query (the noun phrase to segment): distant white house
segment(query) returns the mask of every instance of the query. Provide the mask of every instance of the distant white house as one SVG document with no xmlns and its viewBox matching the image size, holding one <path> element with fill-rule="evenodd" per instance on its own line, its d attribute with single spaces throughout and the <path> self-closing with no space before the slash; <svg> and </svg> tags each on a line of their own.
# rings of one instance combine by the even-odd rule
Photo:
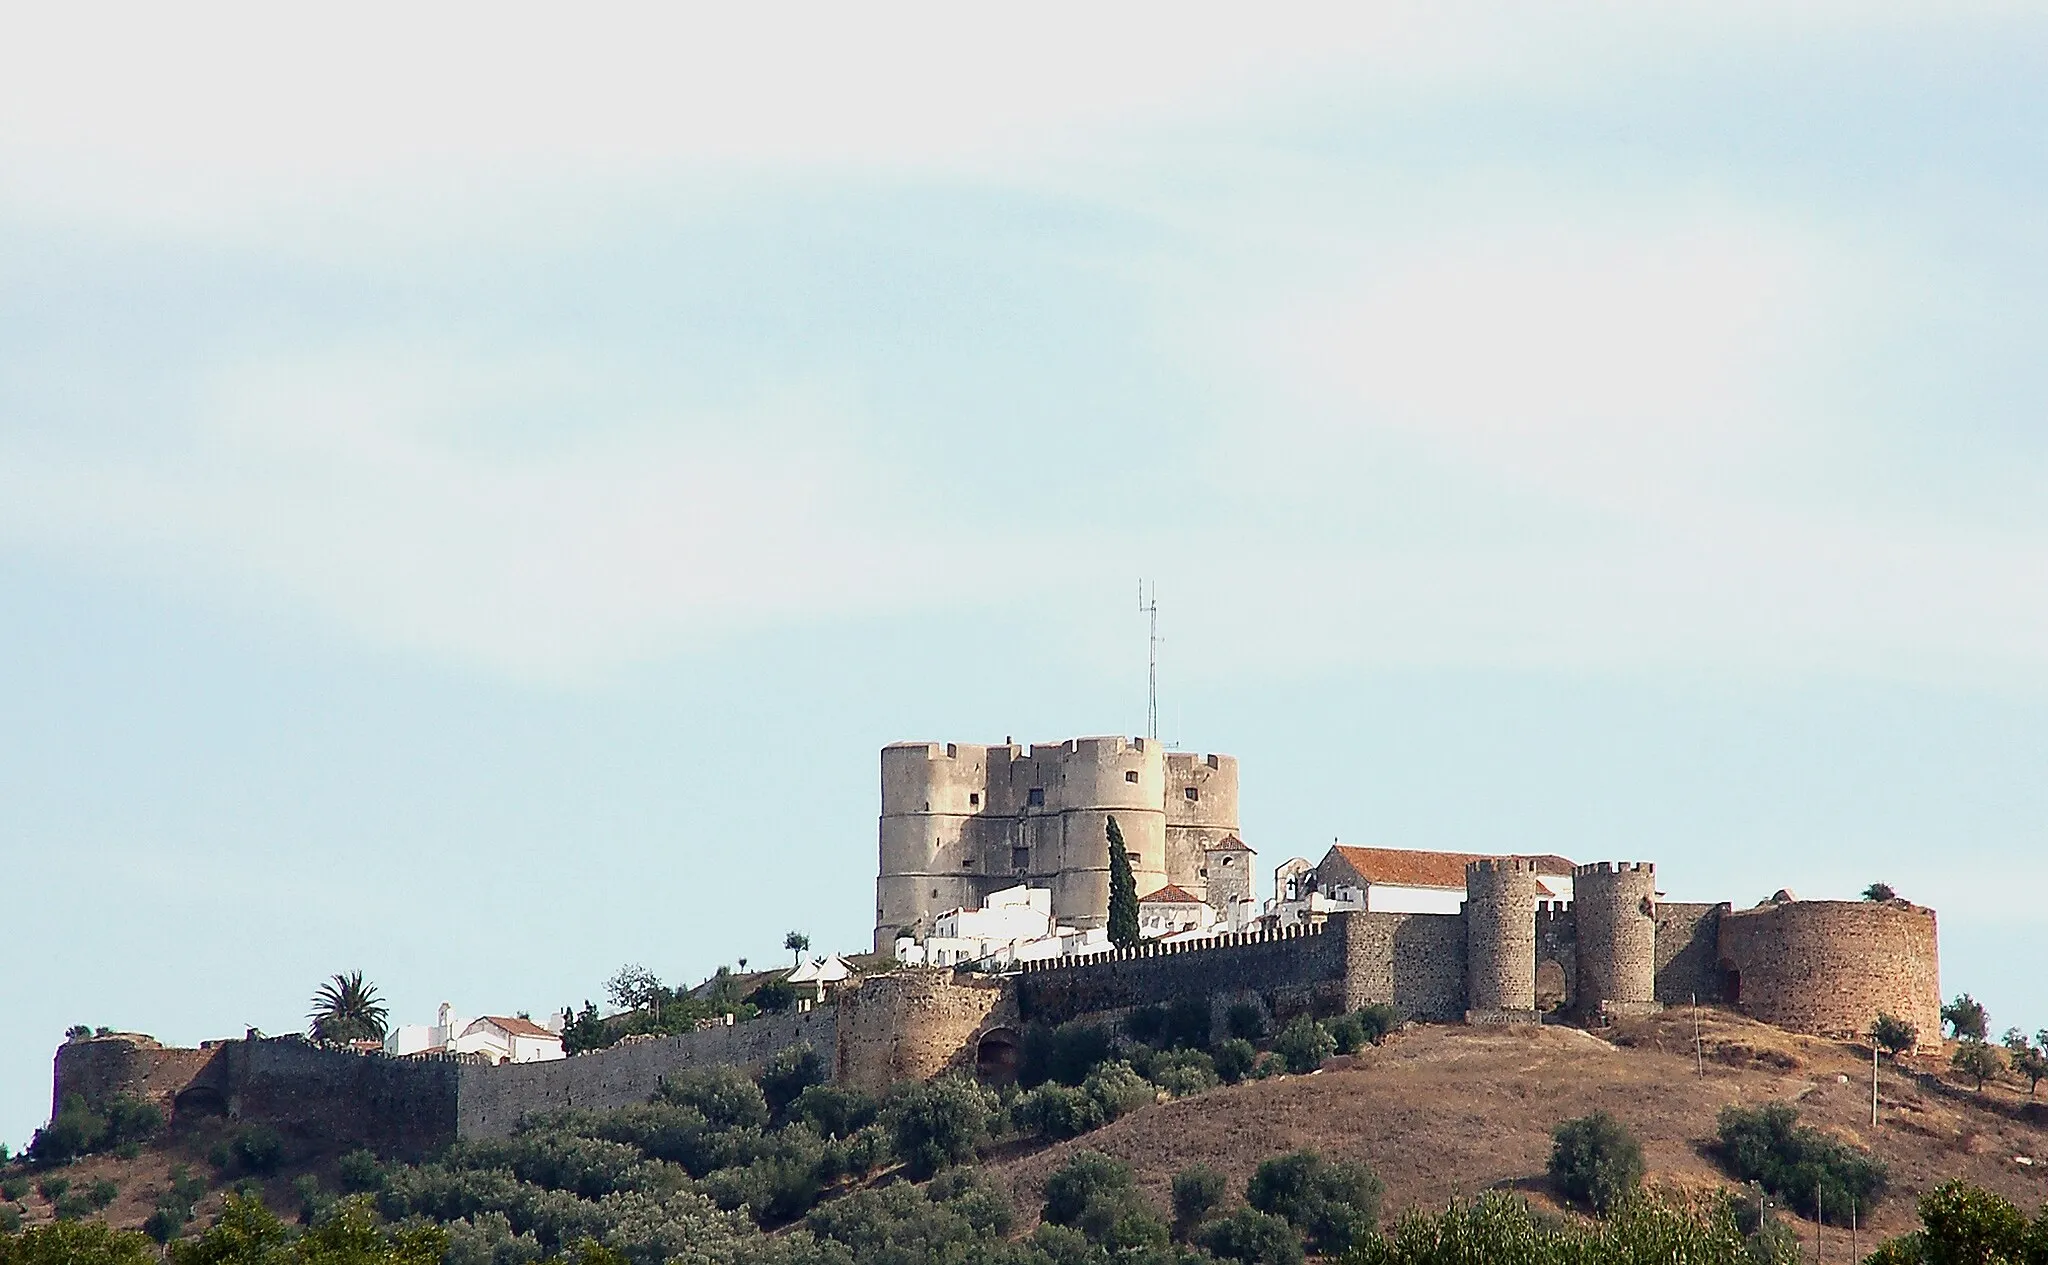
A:
<svg viewBox="0 0 2048 1265">
<path fill-rule="evenodd" d="M 798 986 L 809 985 L 815 990 L 816 1000 L 823 1001 L 829 987 L 847 979 L 855 973 L 850 965 L 834 953 L 802 963 L 783 977 L 786 982 Z"/>
<path fill-rule="evenodd" d="M 565 1058 L 559 1028 L 551 1028 L 517 1016 L 485 1016 L 474 1019 L 455 1017 L 450 1003 L 443 1002 L 434 1025 L 401 1025 L 388 1030 L 383 1047 L 386 1054 L 401 1056 L 437 1053 L 480 1054 L 494 1063 L 528 1063 Z M 550 1016 L 558 1024 L 560 1017 Z"/>
</svg>

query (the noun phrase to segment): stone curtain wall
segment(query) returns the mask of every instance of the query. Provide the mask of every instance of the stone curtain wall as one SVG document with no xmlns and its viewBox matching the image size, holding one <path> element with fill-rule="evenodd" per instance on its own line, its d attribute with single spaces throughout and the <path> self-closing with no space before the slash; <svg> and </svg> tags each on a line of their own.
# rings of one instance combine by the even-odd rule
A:
<svg viewBox="0 0 2048 1265">
<path fill-rule="evenodd" d="M 429 1147 L 454 1135 L 457 1063 L 443 1059 L 397 1059 L 317 1046 L 298 1036 L 228 1042 L 224 1047 L 229 1108 L 236 1117 L 264 1120 L 297 1135 L 328 1141 L 358 1141 L 408 1149 Z"/>
<path fill-rule="evenodd" d="M 877 1093 L 900 1081 L 927 1079 L 949 1069 L 973 1070 L 977 1037 L 991 1027 L 1017 1022 L 1012 991 L 997 979 L 939 969 L 910 969 L 871 977 L 840 993 L 837 1056 L 833 1063 L 834 1079 Z"/>
<path fill-rule="evenodd" d="M 1455 1023 L 1466 1009 L 1466 941 L 1463 917 L 1451 914 L 1347 913 L 1332 916 L 1331 923 L 1343 948 L 1343 1008 L 1349 1010 L 1372 1002 L 1391 1003 L 1406 1017 Z"/>
<path fill-rule="evenodd" d="M 1731 907 L 1726 903 L 1688 903 L 1660 902 L 1657 907 L 1655 981 L 1655 1000 L 1667 1006 L 1687 1005 L 1696 999 L 1701 1004 L 1730 1002 L 1727 975 L 1719 966 L 1719 922 Z"/>
<path fill-rule="evenodd" d="M 1766 1023 L 1834 1038 L 1863 1036 L 1880 1010 L 1914 1023 L 1924 1046 L 1940 1040 L 1940 1003 L 1935 912 L 1903 902 L 1796 901 L 1729 913 L 1720 919 L 1719 954 L 1737 971 L 1736 1000 L 1741 1010 Z"/>
<path fill-rule="evenodd" d="M 754 1069 L 788 1046 L 807 1040 L 832 1067 L 837 1053 L 837 1007 L 826 1006 L 806 1012 L 762 1016 L 754 1020 L 643 1041 L 634 1041 L 560 1060 L 522 1064 L 460 1067 L 450 1123 L 452 1135 L 466 1139 L 508 1136 L 523 1115 L 566 1109 L 609 1109 L 646 1101 L 656 1092 L 663 1077 L 687 1069 L 724 1063 Z"/>
<path fill-rule="evenodd" d="M 1344 1005 L 1346 958 L 1340 920 L 1358 915 L 1340 915 L 1323 929 L 1289 928 L 1285 934 L 1241 934 L 1178 945 L 1148 945 L 1084 959 L 1035 963 L 1014 979 L 1019 1017 L 1026 1022 L 1054 1025 L 1087 1015 L 1161 1003 L 1188 996 L 1217 998 L 1231 995 L 1256 994 L 1276 1016 L 1315 1007 L 1331 1013 Z"/>
</svg>

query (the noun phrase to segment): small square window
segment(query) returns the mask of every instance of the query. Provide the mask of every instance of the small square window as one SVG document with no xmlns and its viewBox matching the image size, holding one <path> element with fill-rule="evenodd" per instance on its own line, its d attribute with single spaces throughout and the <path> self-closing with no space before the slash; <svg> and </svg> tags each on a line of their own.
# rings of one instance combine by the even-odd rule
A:
<svg viewBox="0 0 2048 1265">
<path fill-rule="evenodd" d="M 1125 772 L 1124 776 L 1126 783 L 1138 783 L 1139 777 L 1137 771 L 1134 770 Z"/>
<path fill-rule="evenodd" d="M 1011 860 L 1013 869 L 1021 871 L 1027 869 L 1029 864 L 1029 847 L 1013 847 L 1011 854 Z"/>
<path fill-rule="evenodd" d="M 1189 801 L 1198 801 L 1200 797 L 1200 793 L 1198 787 L 1190 786 L 1185 788 L 1184 792 L 1185 798 Z"/>
<path fill-rule="evenodd" d="M 981 801 L 980 793 L 976 792 L 970 792 L 969 799 L 970 806 L 979 806 Z"/>
<path fill-rule="evenodd" d="M 1043 788 L 1030 788 L 1027 792 L 1027 807 L 1042 807 L 1045 801 Z"/>
</svg>

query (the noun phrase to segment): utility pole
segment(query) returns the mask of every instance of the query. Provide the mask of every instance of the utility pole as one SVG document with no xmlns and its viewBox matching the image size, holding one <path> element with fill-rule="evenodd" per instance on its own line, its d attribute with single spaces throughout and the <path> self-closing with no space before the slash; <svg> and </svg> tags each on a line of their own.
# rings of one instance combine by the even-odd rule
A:
<svg viewBox="0 0 2048 1265">
<path fill-rule="evenodd" d="M 1871 1105 L 1871 1123 L 1874 1129 L 1879 1126 L 1879 1048 L 1874 1034 L 1873 1036 L 1872 1088 Z"/>
<path fill-rule="evenodd" d="M 1148 601 L 1145 583 L 1141 578 L 1138 590 L 1138 610 L 1149 617 L 1148 654 L 1148 683 L 1147 738 L 1156 742 L 1158 735 L 1158 701 L 1157 686 L 1158 606 L 1156 598 L 1156 582 Z"/>
</svg>

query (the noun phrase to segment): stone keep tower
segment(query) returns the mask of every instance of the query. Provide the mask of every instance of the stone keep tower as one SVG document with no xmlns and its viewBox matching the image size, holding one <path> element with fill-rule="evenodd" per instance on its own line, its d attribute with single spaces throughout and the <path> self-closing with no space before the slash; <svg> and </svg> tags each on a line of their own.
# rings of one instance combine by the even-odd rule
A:
<svg viewBox="0 0 2048 1265">
<path fill-rule="evenodd" d="M 1464 915 L 1467 945 L 1467 1021 L 1536 1019 L 1535 992 L 1536 960 L 1536 909 L 1540 891 L 1534 862 L 1521 857 L 1474 860 L 1467 865 Z"/>
<path fill-rule="evenodd" d="M 1622 1015 L 1650 1013 L 1658 1008 L 1655 996 L 1656 898 L 1654 865 L 1646 862 L 1601 863 L 1574 867 L 1573 906 L 1576 918 L 1576 1008 L 1588 1016 L 1603 1012 Z"/>
<path fill-rule="evenodd" d="M 925 935 L 940 912 L 979 905 L 989 892 L 1024 883 L 1052 890 L 1054 914 L 1064 923 L 1084 927 L 1104 925 L 1108 898 L 1107 817 L 1116 816 L 1141 896 L 1170 882 L 1206 898 L 1205 864 L 1209 852 L 1237 830 L 1237 762 L 1232 756 L 1168 753 L 1156 742 L 1141 738 L 1093 737 L 1032 746 L 917 743 L 892 744 L 881 752 L 880 870 L 877 885 L 875 948 L 888 953 L 897 934 Z"/>
</svg>

